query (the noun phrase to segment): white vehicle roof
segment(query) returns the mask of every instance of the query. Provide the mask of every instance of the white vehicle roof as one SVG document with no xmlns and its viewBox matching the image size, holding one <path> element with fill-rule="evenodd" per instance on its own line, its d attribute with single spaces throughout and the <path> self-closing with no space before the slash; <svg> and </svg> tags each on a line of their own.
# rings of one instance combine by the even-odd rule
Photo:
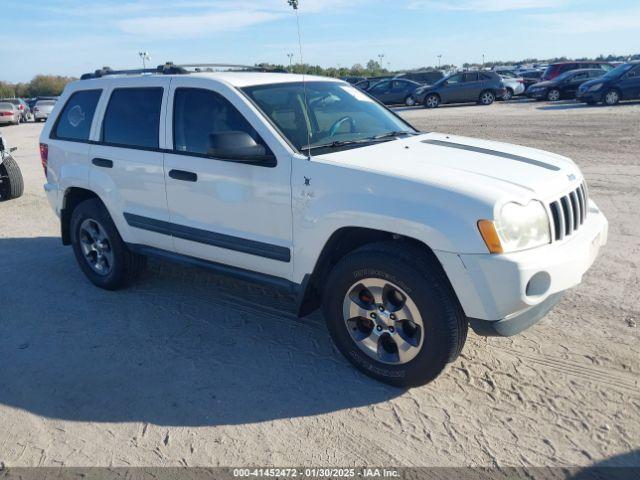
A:
<svg viewBox="0 0 640 480">
<path fill-rule="evenodd" d="M 89 85 L 89 82 L 111 82 L 118 83 L 118 80 L 125 79 L 159 77 L 165 78 L 169 77 L 182 78 L 186 77 L 205 78 L 225 83 L 234 87 L 243 88 L 241 87 L 272 84 L 302 82 L 303 78 L 307 82 L 312 82 L 319 81 L 324 82 L 347 83 L 339 79 L 328 77 L 284 73 L 264 72 L 230 71 L 224 72 L 191 72 L 183 74 L 114 74 L 106 75 L 98 78 L 94 78 L 73 82 L 78 89 L 85 84 Z"/>
</svg>

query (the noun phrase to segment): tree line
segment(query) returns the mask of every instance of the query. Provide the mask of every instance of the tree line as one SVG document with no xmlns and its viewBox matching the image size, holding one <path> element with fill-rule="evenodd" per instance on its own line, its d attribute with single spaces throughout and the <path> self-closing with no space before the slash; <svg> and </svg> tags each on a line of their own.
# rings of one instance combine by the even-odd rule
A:
<svg viewBox="0 0 640 480">
<path fill-rule="evenodd" d="M 0 81 L 0 98 L 14 97 L 29 98 L 39 96 L 56 96 L 60 95 L 67 84 L 76 79 L 72 77 L 48 75 L 36 75 L 30 82 L 13 84 L 11 83 Z"/>
</svg>

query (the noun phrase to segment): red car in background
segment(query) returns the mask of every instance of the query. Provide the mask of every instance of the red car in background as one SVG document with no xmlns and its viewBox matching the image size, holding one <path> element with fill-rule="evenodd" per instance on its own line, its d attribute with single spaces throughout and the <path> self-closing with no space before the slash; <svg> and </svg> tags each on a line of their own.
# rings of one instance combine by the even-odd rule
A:
<svg viewBox="0 0 640 480">
<path fill-rule="evenodd" d="M 550 64 L 544 72 L 540 81 L 549 81 L 566 72 L 579 69 L 592 69 L 601 68 L 606 72 L 611 70 L 615 67 L 609 63 L 605 62 L 583 61 L 585 62 L 561 62 Z"/>
</svg>

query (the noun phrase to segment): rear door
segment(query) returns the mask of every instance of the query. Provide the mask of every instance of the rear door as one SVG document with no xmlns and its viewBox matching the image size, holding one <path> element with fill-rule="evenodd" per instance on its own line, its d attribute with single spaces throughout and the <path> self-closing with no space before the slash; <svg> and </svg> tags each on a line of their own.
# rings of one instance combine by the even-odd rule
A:
<svg viewBox="0 0 640 480">
<path fill-rule="evenodd" d="M 404 103 L 407 96 L 412 92 L 413 88 L 413 84 L 403 80 L 393 80 L 391 83 L 391 88 L 389 94 L 389 104 L 397 104 Z"/>
<path fill-rule="evenodd" d="M 150 76 L 142 78 L 120 78 L 105 92 L 106 101 L 101 104 L 103 114 L 96 141 L 92 146 L 90 153 L 91 163 L 90 186 L 103 198 L 117 226 L 128 242 L 168 250 L 174 249 L 171 234 L 159 227 L 169 220 L 165 189 L 164 170 L 164 156 L 161 141 L 164 137 L 164 123 L 160 120 L 165 116 L 170 77 Z"/>
<path fill-rule="evenodd" d="M 478 100 L 481 92 L 483 88 L 483 84 L 479 76 L 478 72 L 469 72 L 464 74 L 463 80 L 464 82 L 464 99 L 462 100 L 469 102 Z"/>
<path fill-rule="evenodd" d="M 165 156 L 166 192 L 170 215 L 168 227 L 173 231 L 175 250 L 180 254 L 282 278 L 290 278 L 292 270 L 291 255 L 292 244 L 291 175 L 291 157 L 275 139 L 272 131 L 252 105 L 232 87 L 209 79 L 185 76 L 173 80 L 167 118 L 167 142 L 168 152 Z M 211 140 L 226 132 L 242 132 L 248 134 L 272 156 L 270 161 L 248 161 L 244 159 L 218 156 Z"/>
</svg>

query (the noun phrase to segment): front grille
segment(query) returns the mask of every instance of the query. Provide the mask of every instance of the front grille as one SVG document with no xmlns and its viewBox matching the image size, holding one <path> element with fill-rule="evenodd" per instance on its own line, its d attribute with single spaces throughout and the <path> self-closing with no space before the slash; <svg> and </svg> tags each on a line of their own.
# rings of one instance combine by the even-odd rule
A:
<svg viewBox="0 0 640 480">
<path fill-rule="evenodd" d="M 586 219 L 588 208 L 588 193 L 586 183 L 582 183 L 579 187 L 549 205 L 552 218 L 552 229 L 555 241 L 559 241 L 572 234 L 579 229 Z"/>
</svg>

